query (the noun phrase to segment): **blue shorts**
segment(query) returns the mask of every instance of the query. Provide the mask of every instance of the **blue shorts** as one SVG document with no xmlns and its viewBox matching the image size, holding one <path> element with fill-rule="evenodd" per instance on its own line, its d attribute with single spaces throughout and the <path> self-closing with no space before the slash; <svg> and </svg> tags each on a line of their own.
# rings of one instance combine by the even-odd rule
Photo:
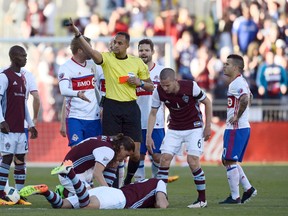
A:
<svg viewBox="0 0 288 216">
<path fill-rule="evenodd" d="M 73 118 L 66 118 L 66 126 L 67 136 L 69 141 L 68 146 L 72 146 L 76 145 L 80 142 L 90 137 L 94 137 L 102 134 L 102 130 L 101 121 L 99 120 L 85 120 Z"/>
<path fill-rule="evenodd" d="M 153 129 L 152 136 L 153 142 L 154 140 L 154 144 L 156 148 L 157 149 L 153 149 L 153 152 L 156 153 L 161 153 L 160 148 L 161 145 L 165 135 L 165 131 L 164 128 L 160 128 L 162 129 Z M 147 151 L 146 142 L 146 137 L 147 129 L 142 129 L 142 140 L 140 148 L 140 154 L 144 154 L 145 155 Z"/>
<path fill-rule="evenodd" d="M 242 162 L 245 151 L 249 140 L 250 134 L 250 128 L 243 128 L 241 129 L 227 129 L 225 130 L 223 140 L 224 138 L 224 143 L 223 150 L 222 159 L 233 161 L 235 161 Z"/>
</svg>

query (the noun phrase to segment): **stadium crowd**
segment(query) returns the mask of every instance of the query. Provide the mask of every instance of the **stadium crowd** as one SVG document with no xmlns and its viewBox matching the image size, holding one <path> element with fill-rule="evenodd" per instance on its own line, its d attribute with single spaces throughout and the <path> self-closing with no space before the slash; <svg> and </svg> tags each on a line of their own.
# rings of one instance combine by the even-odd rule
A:
<svg viewBox="0 0 288 216">
<path fill-rule="evenodd" d="M 173 43 L 173 56 L 176 62 L 176 68 L 179 78 L 196 80 L 201 87 L 215 99 L 224 99 L 226 95 L 226 86 L 223 74 L 223 63 L 228 55 L 232 53 L 242 54 L 245 61 L 244 75 L 248 82 L 255 98 L 281 99 L 287 101 L 288 37 L 288 3 L 284 0 L 248 0 L 244 1 L 236 0 L 209 1 L 209 11 L 207 16 L 202 17 L 181 6 L 188 3 L 182 0 L 175 1 L 129 0 L 116 1 L 112 0 L 102 2 L 98 0 L 76 0 L 77 12 L 71 15 L 77 18 L 75 22 L 80 31 L 86 36 L 95 39 L 99 37 L 111 36 L 120 31 L 129 32 L 131 37 L 140 38 L 159 36 L 171 36 Z M 57 47 L 54 43 L 26 44 L 30 58 L 27 64 L 28 69 L 33 73 L 37 81 L 41 98 L 45 98 L 42 102 L 42 114 L 39 120 L 47 122 L 60 119 L 60 113 L 63 100 L 59 90 L 57 77 L 58 69 L 71 55 L 68 44 Z M 59 20 L 60 12 L 57 7 L 56 1 L 50 0 L 11 0 L 4 14 L 5 22 L 9 23 L 9 31 L 18 37 L 29 38 L 37 36 L 58 36 L 56 20 Z M 163 47 L 156 43 L 154 59 L 159 64 L 165 65 Z M 102 42 L 95 42 L 94 47 L 100 51 L 107 51 L 107 45 Z M 134 53 L 138 50 L 131 47 L 128 52 Z M 73 35 L 67 28 L 66 36 Z M 215 6 L 220 2 L 222 10 Z M 63 27 L 66 21 L 64 18 L 61 22 Z M 1 63 L 0 67 L 6 66 Z"/>
</svg>

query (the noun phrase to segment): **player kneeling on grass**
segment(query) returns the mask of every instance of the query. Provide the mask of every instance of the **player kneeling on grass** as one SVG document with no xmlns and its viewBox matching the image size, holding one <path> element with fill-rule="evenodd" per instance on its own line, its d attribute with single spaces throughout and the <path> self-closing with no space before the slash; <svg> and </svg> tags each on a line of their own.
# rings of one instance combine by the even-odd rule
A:
<svg viewBox="0 0 288 216">
<path fill-rule="evenodd" d="M 120 133 L 115 136 L 102 136 L 92 137 L 84 140 L 70 150 L 65 157 L 63 161 L 67 160 L 71 160 L 73 163 L 74 171 L 79 179 L 83 182 L 88 189 L 90 188 L 90 184 L 94 179 L 98 184 L 100 186 L 111 186 L 116 178 L 116 171 L 119 161 L 123 161 L 127 157 L 133 154 L 135 147 L 134 141 L 129 137 Z M 56 192 L 61 195 L 62 198 L 64 198 L 75 195 L 75 191 L 72 182 L 66 175 L 60 174 L 58 175 L 61 185 L 56 187 Z M 51 174 L 58 174 L 53 171 Z"/>
<path fill-rule="evenodd" d="M 80 208 L 103 209 L 118 209 L 129 208 L 133 209 L 138 208 L 167 208 L 168 204 L 166 186 L 162 180 L 156 179 L 151 179 L 127 185 L 120 189 L 104 186 L 97 187 L 89 190 L 87 189 L 74 172 L 72 161 L 68 160 L 64 161 L 63 165 L 54 169 L 60 174 L 65 174 L 72 182 L 77 195 L 62 199 L 59 195 L 54 192 L 49 190 L 47 185 L 43 184 L 39 185 L 32 185 L 24 187 L 20 192 L 20 196 L 26 197 L 35 194 L 43 195 L 51 204 L 53 208 Z"/>
</svg>

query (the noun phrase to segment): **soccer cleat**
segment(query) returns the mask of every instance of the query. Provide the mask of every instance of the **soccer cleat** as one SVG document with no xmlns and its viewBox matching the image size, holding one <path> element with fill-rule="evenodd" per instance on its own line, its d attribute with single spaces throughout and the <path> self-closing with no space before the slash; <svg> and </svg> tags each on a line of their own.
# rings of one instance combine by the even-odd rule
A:
<svg viewBox="0 0 288 216">
<path fill-rule="evenodd" d="M 207 203 L 208 204 L 206 200 L 205 202 L 198 200 L 195 201 L 195 202 L 187 206 L 189 208 L 203 208 L 207 207 Z"/>
<path fill-rule="evenodd" d="M 32 203 L 28 202 L 26 198 L 21 196 L 20 194 L 20 198 L 16 204 L 23 205 L 32 205 Z"/>
<path fill-rule="evenodd" d="M 21 198 L 22 198 L 35 194 L 40 194 L 46 192 L 48 190 L 48 186 L 44 184 L 39 184 L 41 185 L 32 185 L 26 186 L 20 190 L 19 195 L 20 193 Z"/>
<path fill-rule="evenodd" d="M 241 204 L 241 201 L 239 196 L 236 200 L 233 199 L 231 195 L 224 200 L 218 203 L 221 204 Z"/>
<path fill-rule="evenodd" d="M 70 160 L 65 160 L 61 166 L 55 168 L 51 171 L 51 175 L 60 174 L 68 174 L 73 167 L 73 162 Z"/>
<path fill-rule="evenodd" d="M 63 185 L 57 185 L 55 189 L 55 193 L 57 193 L 63 200 L 65 198 L 64 193 L 64 189 L 65 189 Z"/>
<path fill-rule="evenodd" d="M 241 203 L 245 203 L 249 201 L 251 198 L 256 196 L 257 194 L 257 190 L 252 186 L 250 189 L 243 193 L 241 201 Z"/>
<path fill-rule="evenodd" d="M 168 177 L 168 181 L 166 182 L 171 183 L 179 179 L 179 176 L 177 175 L 175 176 L 170 176 Z"/>
<path fill-rule="evenodd" d="M 6 196 L 4 196 L 0 198 L 0 205 L 13 205 L 16 203 L 12 201 Z"/>
</svg>

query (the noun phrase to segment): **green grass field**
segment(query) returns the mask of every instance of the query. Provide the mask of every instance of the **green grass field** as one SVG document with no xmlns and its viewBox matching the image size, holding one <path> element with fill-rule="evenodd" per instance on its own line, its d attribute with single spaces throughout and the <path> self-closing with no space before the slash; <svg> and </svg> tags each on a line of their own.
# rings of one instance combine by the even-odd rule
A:
<svg viewBox="0 0 288 216">
<path fill-rule="evenodd" d="M 114 210 L 76 210 L 52 209 L 44 197 L 37 194 L 28 198 L 34 204 L 31 206 L 22 206 L 18 205 L 12 206 L 0 206 L 0 216 L 20 215 L 23 216 L 58 216 L 67 215 L 72 216 L 76 215 L 119 216 L 152 216 L 156 215 L 175 216 L 181 215 L 222 216 L 230 215 L 237 216 L 254 216 L 258 215 L 262 216 L 269 215 L 288 215 L 288 191 L 287 187 L 288 181 L 288 170 L 287 166 L 268 166 L 260 165 L 258 166 L 244 166 L 243 168 L 254 187 L 258 189 L 258 195 L 246 204 L 240 205 L 220 205 L 217 203 L 227 197 L 229 193 L 225 169 L 221 166 L 203 166 L 206 177 L 208 207 L 204 209 L 188 209 L 186 206 L 195 200 L 197 196 L 193 180 L 188 167 L 173 167 L 169 170 L 171 175 L 181 175 L 178 181 L 168 184 L 169 208 L 164 210 L 160 209 Z M 49 175 L 51 168 L 32 168 L 28 167 L 28 173 L 27 184 L 34 184 L 45 183 L 53 190 L 58 183 L 58 177 Z M 9 181 L 12 185 L 12 180 Z"/>
</svg>

